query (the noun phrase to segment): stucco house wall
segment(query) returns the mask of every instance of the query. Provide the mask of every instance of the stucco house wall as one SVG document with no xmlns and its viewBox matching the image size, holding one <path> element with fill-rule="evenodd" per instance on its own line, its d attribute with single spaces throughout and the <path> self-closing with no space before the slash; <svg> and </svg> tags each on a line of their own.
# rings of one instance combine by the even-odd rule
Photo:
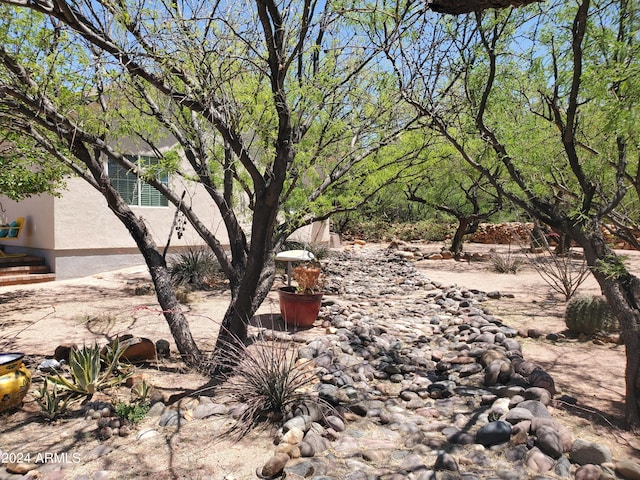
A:
<svg viewBox="0 0 640 480">
<path fill-rule="evenodd" d="M 0 242 L 6 252 L 26 253 L 44 257 L 51 270 L 56 273 L 56 279 L 75 278 L 143 263 L 142 258 L 132 238 L 124 226 L 108 208 L 102 195 L 80 178 L 70 178 L 67 183 L 67 188 L 59 198 L 48 195 L 35 196 L 17 203 L 0 196 L 9 223 L 17 217 L 25 217 L 25 224 L 18 239 Z M 228 245 L 228 237 L 217 208 L 206 194 L 198 191 L 201 187 L 195 183 L 179 185 L 177 191 L 186 190 L 185 201 L 189 203 L 199 216 L 218 237 L 222 245 Z M 145 218 L 158 247 L 162 249 L 167 243 L 176 209 L 170 203 L 168 207 L 131 207 L 135 213 Z M 296 232 L 293 237 L 300 241 L 329 244 L 329 221 L 308 226 Z M 188 223 L 180 240 L 175 231 L 172 233 L 169 252 L 195 245 L 204 245 L 202 240 Z"/>
</svg>

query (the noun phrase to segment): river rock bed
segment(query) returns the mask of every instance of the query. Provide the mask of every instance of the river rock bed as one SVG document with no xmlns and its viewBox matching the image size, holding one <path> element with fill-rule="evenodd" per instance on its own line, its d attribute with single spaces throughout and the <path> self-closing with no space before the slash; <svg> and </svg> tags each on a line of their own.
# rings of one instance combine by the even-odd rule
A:
<svg viewBox="0 0 640 480">
<path fill-rule="evenodd" d="M 581 480 L 622 478 L 640 480 L 640 464 L 630 459 L 614 459 L 606 446 L 576 438 L 553 418 L 556 389 L 552 378 L 539 366 L 523 358 L 517 332 L 482 308 L 487 297 L 498 298 L 500 292 L 485 292 L 433 283 L 408 261 L 390 249 L 366 248 L 338 253 L 323 262 L 328 279 L 326 298 L 315 328 L 291 335 L 299 343 L 299 358 L 313 362 L 320 379 L 316 387 L 321 402 L 302 404 L 274 437 L 274 456 L 255 470 L 258 478 L 332 480 L 380 480 L 572 478 Z M 221 406 L 199 407 L 218 413 Z M 577 403 L 580 399 L 562 398 L 564 402 Z"/>
</svg>

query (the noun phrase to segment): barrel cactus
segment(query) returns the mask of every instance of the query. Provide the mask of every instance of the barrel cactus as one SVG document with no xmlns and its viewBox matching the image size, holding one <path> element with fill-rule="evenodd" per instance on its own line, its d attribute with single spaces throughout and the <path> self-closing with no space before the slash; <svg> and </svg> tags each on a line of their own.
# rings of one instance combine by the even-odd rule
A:
<svg viewBox="0 0 640 480">
<path fill-rule="evenodd" d="M 579 295 L 572 298 L 567 305 L 565 313 L 565 322 L 569 330 L 578 333 L 591 334 L 596 331 L 609 332 L 613 332 L 619 330 L 619 324 L 606 300 L 603 296 L 591 295 Z"/>
</svg>

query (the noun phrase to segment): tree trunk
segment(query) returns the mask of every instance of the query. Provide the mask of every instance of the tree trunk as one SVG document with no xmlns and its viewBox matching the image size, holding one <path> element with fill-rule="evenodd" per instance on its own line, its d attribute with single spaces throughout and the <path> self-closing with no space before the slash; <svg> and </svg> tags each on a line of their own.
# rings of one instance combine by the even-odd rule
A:
<svg viewBox="0 0 640 480">
<path fill-rule="evenodd" d="M 458 254 L 462 251 L 464 235 L 467 233 L 468 226 L 472 223 L 470 219 L 462 217 L 458 217 L 458 226 L 454 234 L 451 245 L 449 249 L 453 254 Z"/>
<path fill-rule="evenodd" d="M 262 302 L 269 292 L 274 280 L 275 270 L 275 259 L 273 253 L 273 238 L 280 193 L 284 178 L 284 170 L 279 177 L 281 181 L 274 181 L 265 191 L 261 202 L 256 204 L 252 226 L 251 239 L 251 245 L 246 256 L 246 262 L 238 262 L 243 265 L 242 273 L 238 275 L 240 281 L 236 288 L 232 288 L 232 299 L 223 319 L 212 356 L 213 374 L 216 375 L 232 366 L 228 364 L 229 357 L 227 353 L 235 345 L 243 344 L 246 340 L 249 322 Z M 230 241 L 233 242 L 232 233 L 230 231 Z"/>
<path fill-rule="evenodd" d="M 614 252 L 606 243 L 604 237 L 598 228 L 591 231 L 574 231 L 572 236 L 582 245 L 588 263 L 601 288 L 602 292 L 620 323 L 626 351 L 626 365 L 625 370 L 626 392 L 625 420 L 627 428 L 635 432 L 640 431 L 640 308 L 638 304 L 638 293 L 640 293 L 640 280 L 626 271 L 621 262 Z"/>
<path fill-rule="evenodd" d="M 549 246 L 545 233 L 538 220 L 534 218 L 533 225 L 533 229 L 530 236 L 530 246 L 533 252 L 534 251 L 539 248 L 541 248 L 548 252 Z"/>
<path fill-rule="evenodd" d="M 189 366 L 201 370 L 206 370 L 204 363 L 204 358 L 197 345 L 191 333 L 189 325 L 187 320 L 182 312 L 180 305 L 176 298 L 175 293 L 167 267 L 158 251 L 154 249 L 145 252 L 141 249 L 154 284 L 157 298 L 174 340 L 183 360 Z"/>
<path fill-rule="evenodd" d="M 227 352 L 233 352 L 236 346 L 244 343 L 247 339 L 249 322 L 270 291 L 273 284 L 275 272 L 275 260 L 270 255 L 263 265 L 261 275 L 256 283 L 242 282 L 238 289 L 232 292 L 232 299 L 223 319 L 217 338 L 211 361 L 212 368 L 211 373 L 214 378 L 234 367 L 234 358 Z"/>
<path fill-rule="evenodd" d="M 156 290 L 156 295 L 164 316 L 169 326 L 177 348 L 186 364 L 197 369 L 203 369 L 203 357 L 192 336 L 188 323 L 181 310 L 174 291 L 164 257 L 157 247 L 143 220 L 138 218 L 104 175 L 104 166 L 101 160 L 91 154 L 84 144 L 77 142 L 71 146 L 74 153 L 88 168 L 96 183 L 95 187 L 99 190 L 105 199 L 109 208 L 124 225 L 134 240 L 146 263 Z"/>
<path fill-rule="evenodd" d="M 174 340 L 184 362 L 191 367 L 198 369 L 205 368 L 203 362 L 204 358 L 191 334 L 189 324 L 182 311 L 174 290 L 164 257 L 158 250 L 149 235 L 145 224 L 140 220 L 127 208 L 115 205 L 113 209 L 121 219 L 136 242 L 150 273 L 155 289 L 157 298 Z"/>
<path fill-rule="evenodd" d="M 554 251 L 555 255 L 564 255 L 569 254 L 572 242 L 571 235 L 566 232 L 556 231 L 558 238 L 556 247 Z"/>
</svg>

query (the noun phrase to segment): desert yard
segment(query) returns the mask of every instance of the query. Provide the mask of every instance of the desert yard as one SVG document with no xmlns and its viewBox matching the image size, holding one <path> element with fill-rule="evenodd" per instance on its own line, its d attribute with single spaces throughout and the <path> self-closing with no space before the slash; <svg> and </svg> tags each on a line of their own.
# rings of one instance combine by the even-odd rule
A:
<svg viewBox="0 0 640 480">
<path fill-rule="evenodd" d="M 607 444 L 616 458 L 640 458 L 640 440 L 623 430 L 625 347 L 615 342 L 566 335 L 563 317 L 565 304 L 531 265 L 525 265 L 514 275 L 493 272 L 489 261 L 426 260 L 426 254 L 440 250 L 437 244 L 410 244 L 408 249 L 419 253 L 412 262 L 417 270 L 442 287 L 453 285 L 500 294 L 484 303 L 483 308 L 519 332 L 524 357 L 541 365 L 554 379 L 559 392 L 556 398 L 573 398 L 576 404 L 559 401 L 554 405 L 554 416 L 577 435 Z M 36 367 L 61 344 L 102 344 L 119 335 L 131 334 L 156 341 L 161 338 L 170 340 L 172 355 L 137 367 L 166 403 L 190 393 L 197 397 L 198 388 L 207 383 L 207 378 L 185 368 L 177 357 L 169 331 L 153 295 L 141 295 L 149 281 L 144 265 L 80 279 L 0 288 L 0 350 L 26 352 L 26 362 L 33 374 L 32 391 L 42 384 L 43 375 Z M 135 426 L 132 435 L 106 440 L 96 437 L 96 424 L 81 413 L 50 423 L 39 418 L 39 406 L 29 393 L 21 409 L 0 415 L 0 452 L 9 460 L 8 453 L 65 452 L 75 456 L 61 468 L 41 469 L 40 478 L 140 478 L 143 472 L 156 472 L 153 478 L 209 478 L 235 480 L 255 478 L 254 471 L 273 454 L 272 431 L 256 432 L 239 442 L 212 440 L 214 431 L 230 419 L 224 416 L 206 424 L 189 422 L 175 432 L 163 433 L 147 441 L 141 440 L 140 432 L 149 426 L 148 419 Z M 194 292 L 185 307 L 194 335 L 203 348 L 211 348 L 228 300 L 224 282 L 219 282 L 212 290 Z M 464 248 L 472 253 L 527 256 L 507 246 L 470 244 Z M 274 290 L 258 313 L 262 318 L 277 317 L 279 310 L 277 297 Z M 640 272 L 640 254 L 624 251 L 630 270 Z M 320 337 L 327 333 L 327 325 L 317 321 L 315 327 L 302 334 Z M 579 290 L 583 293 L 599 293 L 598 284 L 590 277 Z M 343 245 L 344 250 L 386 249 L 386 245 L 364 245 Z M 108 402 L 113 400 L 109 395 L 99 394 L 92 400 Z M 19 477 L 0 469 L 0 479 Z M 111 394 L 124 398 L 126 389 Z"/>
</svg>

